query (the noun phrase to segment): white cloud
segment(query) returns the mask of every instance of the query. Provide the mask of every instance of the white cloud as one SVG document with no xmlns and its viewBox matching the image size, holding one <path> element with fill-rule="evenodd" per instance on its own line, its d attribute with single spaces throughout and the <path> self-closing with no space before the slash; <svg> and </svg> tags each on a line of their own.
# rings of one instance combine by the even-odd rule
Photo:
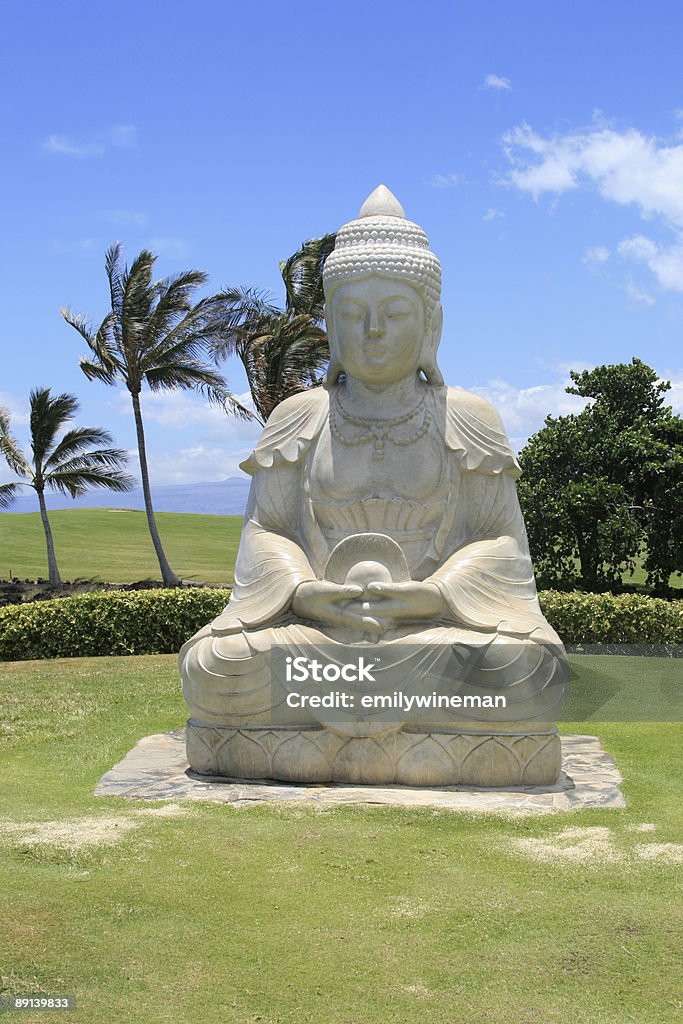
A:
<svg viewBox="0 0 683 1024">
<path fill-rule="evenodd" d="M 28 401 L 11 393 L 0 391 L 0 406 L 10 412 L 11 424 L 12 429 L 18 426 L 24 426 L 29 424 L 29 406 Z"/>
<path fill-rule="evenodd" d="M 150 470 L 153 486 L 180 484 L 206 483 L 219 482 L 228 478 L 243 475 L 238 464 L 248 456 L 251 448 L 246 447 L 238 451 L 217 446 L 211 447 L 202 444 L 169 452 L 153 451 L 150 455 Z"/>
<path fill-rule="evenodd" d="M 146 390 L 140 397 L 145 423 L 155 423 L 167 430 L 179 431 L 192 427 L 201 442 L 233 443 L 241 448 L 245 446 L 253 447 L 261 433 L 262 427 L 257 421 L 245 421 L 226 414 L 221 407 L 210 403 L 196 392 L 176 390 L 151 392 Z M 128 416 L 131 411 L 130 396 L 125 389 L 119 389 L 111 405 L 117 413 Z M 251 397 L 249 393 L 235 396 L 248 408 L 253 408 Z"/>
<path fill-rule="evenodd" d="M 218 406 L 210 404 L 200 395 L 191 391 L 167 391 L 151 392 L 145 389 L 141 396 L 143 418 L 146 428 L 150 472 L 153 485 L 186 484 L 220 481 L 230 476 L 240 475 L 239 463 L 245 459 L 258 440 L 263 428 L 258 421 L 245 422 L 227 414 Z M 121 416 L 131 417 L 130 394 L 122 388 L 117 390 L 108 406 Z M 130 472 L 136 472 L 138 457 L 136 450 L 131 453 Z M 244 405 L 251 408 L 251 395 L 241 394 L 237 396 Z M 159 442 L 159 432 L 152 429 L 152 425 L 163 428 L 163 440 Z M 159 450 L 159 444 L 164 445 L 164 450 Z"/>
<path fill-rule="evenodd" d="M 103 144 L 99 142 L 78 142 L 58 134 L 50 134 L 43 144 L 43 148 L 49 153 L 83 158 L 98 156 L 102 156 L 105 152 L 105 148 Z"/>
<path fill-rule="evenodd" d="M 671 383 L 671 390 L 666 393 L 666 401 L 678 415 L 683 415 L 683 374 L 679 372 L 678 374 L 665 374 L 663 378 Z"/>
<path fill-rule="evenodd" d="M 459 184 L 460 180 L 459 175 L 452 173 L 445 174 L 439 173 L 431 176 L 426 182 L 427 185 L 434 188 L 448 188 Z"/>
<path fill-rule="evenodd" d="M 171 257 L 183 256 L 187 250 L 187 243 L 181 239 L 164 237 L 150 238 L 149 247 L 154 253 Z"/>
<path fill-rule="evenodd" d="M 660 245 L 644 235 L 635 235 L 630 238 L 624 239 L 618 244 L 617 249 L 619 256 L 626 260 L 645 263 L 656 277 L 663 290 L 683 291 L 683 234 L 680 242 L 670 245 Z"/>
<path fill-rule="evenodd" d="M 669 144 L 632 128 L 620 131 L 609 127 L 598 127 L 572 133 L 543 137 L 525 124 L 506 133 L 503 142 L 512 167 L 507 182 L 537 198 L 546 191 L 558 194 L 581 187 L 594 188 L 602 198 L 620 205 L 634 205 L 646 221 L 656 217 L 674 236 L 674 242 L 661 244 L 643 235 L 636 235 L 619 243 L 617 251 L 622 258 L 647 264 L 663 290 L 683 291 L 683 144 Z"/>
<path fill-rule="evenodd" d="M 578 359 L 558 366 L 557 370 L 563 376 L 551 382 L 527 388 L 520 388 L 504 380 L 492 379 L 484 386 L 471 389 L 492 401 L 501 417 L 512 446 L 517 452 L 525 446 L 530 436 L 542 428 L 547 415 L 551 413 L 555 417 L 579 413 L 589 401 L 579 396 L 567 394 L 565 388 L 572 384 L 568 369 L 579 371 L 592 368 Z M 665 396 L 665 403 L 679 414 L 683 414 L 683 373 L 679 371 L 672 374 L 665 374 L 662 379 L 669 380 L 672 386 Z"/>
<path fill-rule="evenodd" d="M 505 216 L 504 212 L 495 208 L 488 208 L 484 214 L 482 219 L 486 222 L 489 222 L 497 219 L 501 219 Z"/>
<path fill-rule="evenodd" d="M 649 307 L 655 304 L 655 298 L 635 284 L 632 280 L 626 283 L 626 292 L 631 302 L 635 305 Z"/>
<path fill-rule="evenodd" d="M 86 238 L 70 241 L 65 241 L 58 239 L 54 239 L 50 244 L 50 250 L 57 255 L 65 255 L 75 253 L 86 253 L 91 252 L 96 248 L 97 244 L 96 239 L 92 238 Z"/>
<path fill-rule="evenodd" d="M 640 261 L 647 261 L 657 254 L 657 246 L 647 237 L 640 235 L 635 235 L 630 238 L 622 240 L 617 246 L 617 252 L 619 256 L 625 259 L 632 259 Z"/>
<path fill-rule="evenodd" d="M 669 290 L 683 291 L 683 236 L 680 243 L 666 247 L 660 247 L 656 255 L 648 262 L 650 267 L 656 275 L 662 288 Z"/>
<path fill-rule="evenodd" d="M 516 187 L 537 197 L 546 190 L 558 193 L 586 184 L 595 186 L 602 197 L 623 205 L 635 204 L 645 216 L 657 215 L 683 229 L 683 145 L 667 146 L 654 137 L 649 137 L 634 128 L 621 131 L 609 128 L 601 128 L 544 138 L 525 124 L 507 133 L 503 139 L 508 157 L 513 165 L 508 180 Z"/>
<path fill-rule="evenodd" d="M 146 213 L 121 209 L 111 209 L 103 212 L 102 216 L 107 222 L 118 225 L 133 225 L 143 227 L 147 221 Z"/>
<path fill-rule="evenodd" d="M 609 261 L 610 253 L 609 249 L 603 246 L 594 246 L 596 247 L 591 247 L 586 250 L 583 257 L 583 262 L 588 265 L 598 265 Z"/>
<path fill-rule="evenodd" d="M 108 149 L 129 149 L 134 148 L 137 142 L 137 128 L 132 125 L 114 125 L 94 134 L 90 139 L 77 139 L 57 133 L 50 134 L 43 143 L 44 150 L 50 154 L 73 157 L 81 159 L 103 156 Z"/>
<path fill-rule="evenodd" d="M 114 148 L 134 148 L 137 144 L 138 128 L 133 125 L 115 125 L 103 132 L 105 140 Z"/>
<path fill-rule="evenodd" d="M 549 413 L 556 416 L 579 412 L 586 405 L 586 400 L 581 397 L 567 394 L 565 388 L 572 382 L 567 376 L 551 383 L 538 385 L 528 388 L 520 388 L 504 380 L 492 379 L 483 387 L 474 388 L 473 390 L 489 399 L 500 414 L 511 442 L 519 450 L 525 444 L 529 436 L 543 426 L 545 418 Z"/>
<path fill-rule="evenodd" d="M 485 79 L 483 84 L 483 88 L 492 89 L 499 91 L 510 91 L 512 87 L 511 80 L 505 77 L 499 76 L 495 74 L 488 74 Z"/>
<path fill-rule="evenodd" d="M 27 400 L 8 392 L 0 392 L 0 407 L 8 411 L 10 415 L 10 431 L 17 439 L 22 450 L 28 455 L 30 451 L 26 445 L 25 429 L 29 422 L 29 406 Z M 16 481 L 18 477 L 10 468 L 4 458 L 0 455 L 0 484 Z"/>
</svg>

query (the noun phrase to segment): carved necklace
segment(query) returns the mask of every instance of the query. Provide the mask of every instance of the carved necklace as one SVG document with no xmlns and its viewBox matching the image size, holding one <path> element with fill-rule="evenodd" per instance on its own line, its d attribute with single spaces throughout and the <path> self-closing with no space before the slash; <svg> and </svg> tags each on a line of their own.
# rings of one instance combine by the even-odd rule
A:
<svg viewBox="0 0 683 1024">
<path fill-rule="evenodd" d="M 416 406 L 406 414 L 390 419 L 365 419 L 354 416 L 344 408 L 338 391 L 335 391 L 330 409 L 329 423 L 332 435 L 345 446 L 356 446 L 373 441 L 373 460 L 383 460 L 386 439 L 396 446 L 408 446 L 416 442 L 426 434 L 431 424 L 431 414 L 426 408 L 426 394 L 422 397 Z M 407 433 L 400 429 L 412 421 L 416 421 L 412 430 Z M 356 429 L 349 434 L 344 431 L 342 423 Z"/>
</svg>

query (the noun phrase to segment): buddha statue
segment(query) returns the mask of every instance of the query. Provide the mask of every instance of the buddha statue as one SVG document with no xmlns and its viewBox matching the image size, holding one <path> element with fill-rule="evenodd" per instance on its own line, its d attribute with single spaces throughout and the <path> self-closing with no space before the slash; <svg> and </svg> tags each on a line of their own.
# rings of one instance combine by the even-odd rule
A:
<svg viewBox="0 0 683 1024">
<path fill-rule="evenodd" d="M 223 612 L 183 645 L 180 656 L 183 691 L 188 705 L 187 750 L 191 769 L 207 776 L 317 783 L 504 786 L 553 784 L 559 776 L 561 750 L 555 722 L 566 687 L 568 665 L 560 639 L 541 614 L 515 481 L 520 471 L 496 411 L 484 397 L 445 385 L 436 360 L 442 328 L 440 264 L 420 226 L 406 219 L 402 206 L 383 185 L 365 201 L 358 218 L 343 226 L 323 270 L 330 360 L 323 386 L 294 395 L 277 406 L 243 468 L 252 478 L 231 599 Z M 344 685 L 356 701 L 351 711 L 290 698 L 296 687 L 281 665 L 326 664 L 366 666 L 358 679 Z M 454 698 L 445 710 L 420 712 L 400 695 L 406 691 Z M 379 692 L 394 697 L 366 711 L 362 695 Z M 484 714 L 475 702 L 482 694 L 490 699 Z"/>
</svg>

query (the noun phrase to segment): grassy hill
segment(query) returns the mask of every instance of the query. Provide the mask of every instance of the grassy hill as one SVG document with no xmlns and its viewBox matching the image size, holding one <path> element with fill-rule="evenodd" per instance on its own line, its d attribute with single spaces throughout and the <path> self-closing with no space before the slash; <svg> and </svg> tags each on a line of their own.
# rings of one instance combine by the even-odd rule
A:
<svg viewBox="0 0 683 1024">
<path fill-rule="evenodd" d="M 116 582 L 131 582 L 147 578 L 160 579 L 159 568 L 149 535 L 145 513 L 135 510 L 90 508 L 53 511 L 50 515 L 59 569 L 64 580 L 87 579 Z M 242 517 L 161 512 L 156 517 L 160 535 L 171 566 L 183 578 L 223 584 L 232 582 L 234 565 L 242 524 Z M 45 541 L 39 512 L 26 514 L 6 513 L 0 514 L 0 579 L 8 579 L 10 575 L 22 578 L 47 577 Z"/>
<path fill-rule="evenodd" d="M 84 508 L 50 512 L 58 563 L 63 580 L 92 579 L 109 582 L 131 582 L 147 578 L 160 579 L 160 573 L 149 535 L 145 514 L 141 511 L 122 509 Z M 231 583 L 243 517 L 200 514 L 159 512 L 156 517 L 163 544 L 172 567 L 182 578 L 218 584 Z M 0 513 L 0 580 L 7 580 L 11 574 L 22 579 L 47 577 L 45 541 L 39 513 Z M 645 572 L 640 567 L 624 581 L 638 587 L 645 583 Z M 680 576 L 671 576 L 671 587 L 682 588 L 683 580 Z"/>
</svg>

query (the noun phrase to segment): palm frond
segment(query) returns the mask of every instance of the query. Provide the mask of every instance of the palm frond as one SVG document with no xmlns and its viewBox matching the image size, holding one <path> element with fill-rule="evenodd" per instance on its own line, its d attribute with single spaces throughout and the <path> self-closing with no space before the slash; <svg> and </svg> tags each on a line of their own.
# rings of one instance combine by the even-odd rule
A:
<svg viewBox="0 0 683 1024">
<path fill-rule="evenodd" d="M 95 333 L 84 315 L 80 313 L 73 313 L 69 307 L 62 307 L 59 312 L 65 320 L 81 335 L 92 350 L 95 351 Z"/>
<path fill-rule="evenodd" d="M 90 380 L 98 380 L 108 385 L 115 385 L 118 376 L 106 370 L 99 364 L 87 359 L 86 357 L 80 357 L 79 364 L 81 369 L 85 376 Z"/>
<path fill-rule="evenodd" d="M 254 288 L 238 287 L 224 289 L 215 296 L 219 304 L 217 328 L 212 336 L 210 348 L 214 361 L 218 362 L 237 352 L 240 344 L 246 336 L 262 330 L 262 325 L 269 322 L 283 312 L 274 305 L 268 292 Z"/>
<path fill-rule="evenodd" d="M 65 434 L 47 459 L 44 465 L 44 470 L 57 469 L 66 460 L 79 455 L 92 446 L 112 444 L 112 437 L 107 431 L 96 427 L 81 427 L 70 430 Z"/>
<path fill-rule="evenodd" d="M 121 257 L 122 247 L 118 240 L 108 248 L 105 257 L 105 270 L 109 283 L 111 308 L 117 322 L 120 322 L 123 300 L 123 284 L 122 280 L 123 272 L 121 265 Z"/>
<path fill-rule="evenodd" d="M 182 317 L 175 325 L 159 338 L 156 344 L 145 351 L 141 366 L 145 374 L 159 365 L 190 360 L 197 360 L 211 347 L 210 343 L 215 333 L 221 328 L 217 326 L 219 314 L 214 304 L 208 304 L 208 300 L 202 300 Z"/>
<path fill-rule="evenodd" d="M 116 340 L 114 332 L 114 325 L 115 319 L 113 313 L 108 313 L 96 331 L 82 314 L 73 313 L 69 308 L 62 308 L 60 312 L 64 319 L 83 337 L 106 378 L 106 382 L 113 382 L 117 377 L 122 378 L 122 367 L 116 351 Z"/>
<path fill-rule="evenodd" d="M 256 418 L 254 412 L 243 404 L 234 394 L 227 389 L 215 389 L 207 388 L 205 394 L 209 401 L 213 404 L 220 405 L 226 413 L 244 421 L 251 421 Z"/>
<path fill-rule="evenodd" d="M 203 271 L 189 270 L 162 280 L 156 285 L 157 297 L 156 305 L 148 320 L 145 332 L 145 362 L 149 352 L 155 349 L 159 344 L 163 345 L 171 334 L 191 315 L 193 323 L 199 323 L 203 316 L 203 309 L 208 307 L 209 299 L 203 299 L 193 307 L 192 294 L 196 288 L 206 283 L 207 276 Z"/>
<path fill-rule="evenodd" d="M 122 277 L 123 297 L 119 322 L 121 338 L 121 353 L 126 366 L 126 373 L 128 385 L 138 389 L 141 384 L 143 373 L 141 364 L 148 323 L 154 309 L 156 298 L 156 287 L 152 282 L 152 272 L 157 257 L 148 250 L 143 250 L 138 254 L 130 269 L 126 268 Z"/>
<path fill-rule="evenodd" d="M 68 494 L 75 498 L 83 494 L 91 487 L 107 489 L 117 492 L 129 491 L 135 484 L 133 478 L 122 472 L 100 469 L 93 467 L 93 469 L 57 472 L 51 474 L 46 482 L 51 488 L 63 494 Z"/>
<path fill-rule="evenodd" d="M 23 486 L 29 486 L 28 484 L 21 482 L 11 482 L 11 483 L 0 484 L 0 508 L 6 508 L 10 507 L 15 499 L 17 490 Z"/>
<path fill-rule="evenodd" d="M 183 363 L 178 362 L 159 365 L 146 374 L 146 380 L 152 391 L 166 390 L 177 387 L 181 389 L 189 389 L 196 388 L 203 392 L 207 387 L 220 390 L 226 387 L 225 381 L 222 375 L 210 369 L 199 362 L 188 361 Z"/>
<path fill-rule="evenodd" d="M 11 469 L 20 476 L 32 478 L 32 471 L 15 438 L 11 435 L 10 416 L 6 409 L 0 407 L 0 453 L 4 458 Z"/>
<path fill-rule="evenodd" d="M 31 441 L 36 471 L 39 471 L 54 445 L 56 435 L 62 426 L 74 416 L 80 406 L 75 396 L 65 393 L 52 396 L 49 388 L 36 388 L 30 392 L 30 425 Z"/>
<path fill-rule="evenodd" d="M 121 310 L 121 319 L 123 323 L 129 318 L 146 320 L 152 312 L 156 297 L 156 288 L 152 281 L 152 273 L 157 257 L 148 250 L 142 250 L 135 259 L 130 268 L 125 268 L 121 280 L 123 291 Z"/>
<path fill-rule="evenodd" d="M 322 274 L 325 261 L 334 248 L 337 233 L 331 233 L 323 236 L 305 241 L 297 252 L 292 255 L 288 260 L 280 262 L 280 269 L 286 289 L 286 305 L 287 311 L 306 314 L 318 322 L 323 319 L 324 297 L 322 281 Z"/>
<path fill-rule="evenodd" d="M 123 449 L 105 448 L 79 453 L 70 458 L 63 461 L 58 465 L 52 468 L 50 472 L 43 475 L 46 481 L 52 474 L 71 473 L 93 469 L 101 470 L 107 468 L 120 471 L 128 460 L 128 453 Z"/>
</svg>

